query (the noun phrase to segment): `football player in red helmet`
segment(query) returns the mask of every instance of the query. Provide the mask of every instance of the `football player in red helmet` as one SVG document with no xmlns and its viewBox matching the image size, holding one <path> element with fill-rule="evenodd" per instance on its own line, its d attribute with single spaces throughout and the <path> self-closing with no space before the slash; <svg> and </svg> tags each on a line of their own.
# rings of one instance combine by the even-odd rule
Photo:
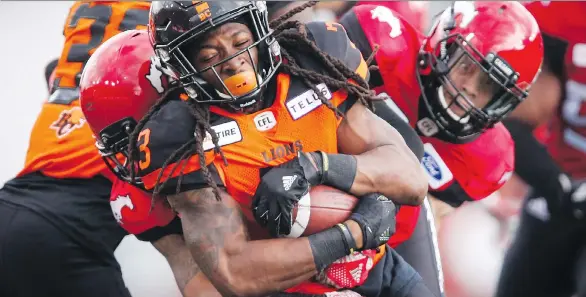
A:
<svg viewBox="0 0 586 297">
<path fill-rule="evenodd" d="M 400 110 L 407 121 L 416 128 L 425 144 L 425 152 L 422 164 L 429 175 L 429 194 L 455 207 L 465 202 L 485 198 L 504 184 L 513 169 L 513 143 L 508 132 L 499 121 L 524 100 L 531 84 L 539 72 L 542 58 L 542 41 L 538 26 L 528 11 L 520 4 L 513 2 L 456 2 L 443 12 L 426 37 L 386 6 L 364 5 L 357 6 L 339 20 L 364 56 L 370 56 L 378 46 L 374 59 L 379 71 L 371 71 L 370 84 L 378 94 L 385 93 L 391 98 L 384 102 L 389 106 L 377 108 L 376 113 L 383 118 L 386 109 Z M 427 285 L 438 294 L 441 288 L 437 280 L 442 278 L 434 259 L 431 236 L 412 236 L 412 232 L 431 232 L 424 215 L 419 217 L 419 207 L 402 207 L 397 218 L 397 232 L 390 241 L 427 281 Z M 412 238 L 428 242 L 413 242 L 406 239 Z"/>
<path fill-rule="evenodd" d="M 396 132 L 366 109 L 357 100 L 371 96 L 364 81 L 367 70 L 365 61 L 350 42 L 341 26 L 317 22 L 308 24 L 284 23 L 272 36 L 263 2 L 184 2 L 164 1 L 151 4 L 150 31 L 157 57 L 161 59 L 160 72 L 171 71 L 184 94 L 170 93 L 154 105 L 128 137 L 128 125 L 120 120 L 97 129 L 99 145 L 109 156 L 116 151 L 117 137 L 103 137 L 113 123 L 115 128 L 107 136 L 126 133 L 128 150 L 127 157 L 107 159 L 120 177 L 146 189 L 164 195 L 181 218 L 185 238 L 195 260 L 217 289 L 225 294 L 252 295 L 284 290 L 291 292 L 317 295 L 348 288 L 367 296 L 400 292 L 407 296 L 431 296 L 416 273 L 388 246 L 377 244 L 386 242 L 394 224 L 394 208 L 389 200 L 368 193 L 376 189 L 401 203 L 418 204 L 426 190 L 426 181 L 417 160 Z M 290 234 L 292 205 L 314 184 L 321 183 L 341 188 L 362 197 L 351 221 L 304 238 L 286 238 L 268 239 L 271 234 L 278 237 Z M 356 266 L 341 265 L 342 276 L 329 271 L 328 265 L 340 258 L 352 254 L 345 262 Z M 375 257 L 362 257 L 362 252 L 354 253 L 355 245 L 374 251 Z M 303 55 L 289 38 L 308 44 Z M 322 84 L 321 70 L 338 77 Z M 372 150 L 359 162 L 354 163 L 354 154 Z M 330 108 L 347 114 L 348 120 L 339 119 Z M 354 115 L 367 122 L 348 126 Z M 320 272 L 322 284 L 307 279 Z M 361 134 L 374 125 L 380 126 L 376 133 Z M 381 170 L 380 163 L 383 159 L 394 164 Z M 246 238 L 244 221 L 247 225 L 254 242 Z M 96 108 L 97 102 L 84 102 L 89 110 Z M 319 150 L 330 153 L 305 154 L 301 150 L 309 152 Z M 349 155 L 336 154 L 338 146 Z M 393 147 L 380 148 L 383 143 L 393 143 Z M 359 227 L 347 229 L 355 220 Z M 84 75 L 83 81 L 91 83 L 92 79 Z M 330 132 L 342 128 L 337 136 Z M 268 121 L 258 121 L 254 119 L 267 117 Z M 318 63 L 309 56 L 324 60 Z M 348 80 L 361 86 L 356 89 Z M 357 272 L 361 283 L 354 280 Z"/>
<path fill-rule="evenodd" d="M 586 134 L 584 115 L 586 88 L 586 39 L 583 33 L 586 28 L 586 20 L 582 17 L 586 11 L 586 2 L 533 1 L 525 4 L 535 17 L 543 33 L 545 49 L 544 69 L 528 99 L 505 122 L 515 140 L 516 148 L 515 173 L 532 188 L 523 203 L 519 227 L 504 260 L 496 296 L 500 297 L 519 296 L 586 296 L 586 247 L 584 239 L 586 232 Z M 549 131 L 549 137 L 542 141 L 544 145 L 534 137 L 534 128 L 544 125 Z"/>
<path fill-rule="evenodd" d="M 155 248 L 165 256 L 174 274 L 177 283 L 184 296 L 190 297 L 201 296 L 219 296 L 219 294 L 194 263 L 182 237 L 181 223 L 173 210 L 161 199 L 153 199 L 152 194 L 130 184 L 126 178 L 129 174 L 124 163 L 127 159 L 129 136 L 138 122 L 160 98 L 172 91 L 171 80 L 155 56 L 146 31 L 131 30 L 119 34 L 109 40 L 97 49 L 88 62 L 81 78 L 80 87 L 80 103 L 88 124 L 96 138 L 96 146 L 108 167 L 118 178 L 113 184 L 110 197 L 110 204 L 114 218 L 127 232 L 136 236 L 139 240 L 152 243 Z"/>
</svg>

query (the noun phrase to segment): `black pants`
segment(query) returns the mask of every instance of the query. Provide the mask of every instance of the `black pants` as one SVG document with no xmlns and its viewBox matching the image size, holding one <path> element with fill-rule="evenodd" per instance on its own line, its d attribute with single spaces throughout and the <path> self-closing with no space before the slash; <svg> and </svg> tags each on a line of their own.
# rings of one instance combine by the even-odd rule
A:
<svg viewBox="0 0 586 297">
<path fill-rule="evenodd" d="M 586 296 L 586 222 L 567 217 L 549 216 L 545 199 L 540 197 L 527 199 L 524 203 L 519 229 L 505 257 L 497 289 L 496 297 L 570 297 L 577 293 L 581 297 Z"/>
<path fill-rule="evenodd" d="M 368 297 L 440 297 L 431 292 L 417 271 L 408 263 L 394 250 L 387 246 L 387 250 L 385 255 L 370 272 L 366 282 L 361 286 L 352 290 Z"/>
<path fill-rule="evenodd" d="M 4 188 L 0 190 L 0 296 L 19 297 L 102 297 L 106 296 L 119 297 L 130 297 L 130 293 L 124 285 L 120 268 L 114 257 L 114 250 L 125 234 L 112 217 L 108 199 L 109 185 L 100 181 L 68 180 L 52 180 L 39 174 L 7 182 Z"/>
<path fill-rule="evenodd" d="M 425 284 L 435 296 L 444 296 L 443 287 L 443 274 L 441 270 L 438 247 L 437 246 L 434 222 L 429 203 L 426 202 L 422 207 L 417 223 L 416 227 L 411 237 L 406 241 L 398 246 L 396 250 L 421 276 Z"/>
</svg>

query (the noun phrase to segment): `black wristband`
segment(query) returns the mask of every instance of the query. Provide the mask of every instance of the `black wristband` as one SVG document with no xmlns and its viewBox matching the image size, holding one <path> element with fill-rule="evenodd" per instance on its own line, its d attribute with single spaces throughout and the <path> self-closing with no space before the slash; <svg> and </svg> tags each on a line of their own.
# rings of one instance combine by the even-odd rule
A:
<svg viewBox="0 0 586 297">
<path fill-rule="evenodd" d="M 339 223 L 341 224 L 337 224 L 337 225 L 342 231 L 344 235 L 344 241 L 349 254 L 352 254 L 356 249 L 357 251 L 357 246 L 355 241 L 350 232 L 348 226 L 344 223 Z"/>
<path fill-rule="evenodd" d="M 312 235 L 308 236 L 309 241 L 317 271 L 321 271 L 337 260 L 351 253 L 346 246 L 344 231 L 338 226 L 334 226 L 334 227 Z"/>
<path fill-rule="evenodd" d="M 348 192 L 352 186 L 357 172 L 357 163 L 356 159 L 353 155 L 337 154 L 327 154 L 320 151 L 310 153 L 317 163 L 322 165 L 323 173 L 322 180 L 324 185 L 328 185 L 343 191 Z"/>
</svg>

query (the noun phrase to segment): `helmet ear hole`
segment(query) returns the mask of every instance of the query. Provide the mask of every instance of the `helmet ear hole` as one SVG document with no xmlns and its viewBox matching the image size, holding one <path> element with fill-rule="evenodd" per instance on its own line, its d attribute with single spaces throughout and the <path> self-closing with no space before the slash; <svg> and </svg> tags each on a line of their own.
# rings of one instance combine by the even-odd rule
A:
<svg viewBox="0 0 586 297">
<path fill-rule="evenodd" d="M 425 52 L 420 52 L 418 55 L 418 65 L 420 69 L 426 69 L 429 67 L 429 63 L 428 58 L 429 58 L 429 54 Z"/>
</svg>

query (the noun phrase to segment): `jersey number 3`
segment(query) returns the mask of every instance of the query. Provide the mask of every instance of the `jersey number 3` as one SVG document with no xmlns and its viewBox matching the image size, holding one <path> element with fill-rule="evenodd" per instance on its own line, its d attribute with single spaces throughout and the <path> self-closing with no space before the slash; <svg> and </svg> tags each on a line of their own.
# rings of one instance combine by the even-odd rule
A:
<svg viewBox="0 0 586 297">
<path fill-rule="evenodd" d="M 138 138 L 139 150 L 141 154 L 141 157 L 139 162 L 139 166 L 141 170 L 144 170 L 149 167 L 149 166 L 151 162 L 151 153 L 149 147 L 148 149 L 148 145 L 150 141 L 150 129 L 145 129 L 140 132 Z"/>
</svg>

